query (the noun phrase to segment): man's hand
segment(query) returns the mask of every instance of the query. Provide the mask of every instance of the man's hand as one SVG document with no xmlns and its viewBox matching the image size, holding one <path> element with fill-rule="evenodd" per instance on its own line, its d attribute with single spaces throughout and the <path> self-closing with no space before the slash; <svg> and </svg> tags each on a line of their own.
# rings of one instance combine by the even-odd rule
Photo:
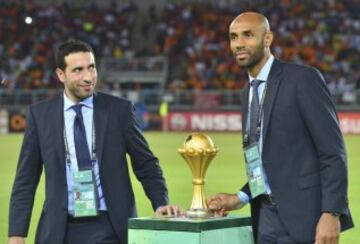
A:
<svg viewBox="0 0 360 244">
<path fill-rule="evenodd" d="M 10 238 L 9 236 L 8 243 L 9 244 L 25 244 L 25 239 L 24 237 L 16 236 L 11 236 Z"/>
<path fill-rule="evenodd" d="M 155 216 L 159 217 L 164 216 L 179 216 L 184 214 L 181 208 L 175 205 L 164 205 L 166 206 L 161 206 L 156 209 Z"/>
<path fill-rule="evenodd" d="M 316 240 L 315 244 L 338 244 L 339 240 L 340 232 L 340 222 L 339 217 L 334 216 L 329 213 L 324 212 L 321 216 L 316 229 L 316 235 L 315 240 Z"/>
<path fill-rule="evenodd" d="M 215 195 L 210 197 L 207 201 L 209 206 L 209 209 L 213 211 L 215 214 L 215 216 L 226 216 L 228 211 L 234 210 L 238 209 L 242 207 L 239 197 L 235 194 L 221 193 L 219 193 Z"/>
</svg>

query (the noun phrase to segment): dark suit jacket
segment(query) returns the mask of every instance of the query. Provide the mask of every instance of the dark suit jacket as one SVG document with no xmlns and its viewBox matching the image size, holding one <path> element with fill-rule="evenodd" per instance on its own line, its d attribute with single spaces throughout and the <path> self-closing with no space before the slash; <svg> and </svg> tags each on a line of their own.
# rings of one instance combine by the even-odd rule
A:
<svg viewBox="0 0 360 244">
<path fill-rule="evenodd" d="M 9 219 L 9 236 L 26 236 L 28 231 L 35 193 L 43 167 L 46 181 L 45 193 L 46 197 L 36 235 L 36 243 L 52 244 L 63 243 L 66 231 L 68 210 L 67 186 L 65 167 L 65 154 L 63 134 L 64 123 L 63 112 L 63 94 L 55 98 L 30 107 L 27 119 L 27 124 L 20 156 L 15 180 L 11 197 Z M 130 156 L 133 170 L 138 179 L 142 184 L 147 196 L 150 200 L 154 209 L 168 202 L 167 190 L 157 158 L 151 152 L 137 125 L 131 103 L 126 100 L 99 93 L 94 95 L 94 113 L 96 136 L 97 155 L 99 160 L 101 182 L 110 219 L 118 237 L 123 244 L 127 243 L 127 224 L 128 218 L 136 216 L 136 212 L 133 189 L 131 185 L 126 157 L 126 153 Z"/>
<path fill-rule="evenodd" d="M 309 242 L 314 240 L 316 228 L 321 212 L 328 211 L 341 213 L 341 229 L 345 230 L 353 226 L 351 216 L 348 208 L 347 187 L 347 159 L 342 134 L 340 130 L 337 115 L 328 90 L 322 76 L 316 69 L 300 65 L 285 63 L 275 59 L 271 69 L 267 83 L 266 97 L 264 102 L 263 135 L 263 149 L 262 154 L 263 164 L 278 210 L 279 215 L 290 234 L 298 242 Z M 248 101 L 249 85 L 242 92 L 243 135 L 248 111 Z M 251 201 L 251 210 L 253 221 L 254 234 L 256 237 L 258 220 L 259 203 L 256 198 Z M 241 189 L 251 196 L 248 183 Z"/>
</svg>

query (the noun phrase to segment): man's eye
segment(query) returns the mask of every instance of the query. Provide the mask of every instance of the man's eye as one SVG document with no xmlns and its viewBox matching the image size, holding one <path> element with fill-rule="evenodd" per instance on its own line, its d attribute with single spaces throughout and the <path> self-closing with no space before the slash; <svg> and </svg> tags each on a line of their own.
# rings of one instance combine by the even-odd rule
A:
<svg viewBox="0 0 360 244">
<path fill-rule="evenodd" d="M 82 70 L 80 69 L 76 68 L 78 69 L 74 69 L 73 71 L 74 73 L 78 73 Z"/>
</svg>

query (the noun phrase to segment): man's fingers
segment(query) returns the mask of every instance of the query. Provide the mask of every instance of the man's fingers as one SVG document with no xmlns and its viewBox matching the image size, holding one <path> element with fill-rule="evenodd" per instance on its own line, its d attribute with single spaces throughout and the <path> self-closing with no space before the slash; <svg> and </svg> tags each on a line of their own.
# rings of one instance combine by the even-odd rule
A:
<svg viewBox="0 0 360 244">
<path fill-rule="evenodd" d="M 172 214 L 172 207 L 169 205 L 168 204 L 165 208 L 164 214 L 163 215 L 171 216 Z"/>
<path fill-rule="evenodd" d="M 209 209 L 214 210 L 219 210 L 225 206 L 225 200 L 222 194 L 220 193 L 218 194 L 217 194 L 208 198 L 207 202 L 209 207 Z"/>
<path fill-rule="evenodd" d="M 209 209 L 213 209 L 216 210 L 220 208 L 220 204 L 219 201 L 216 201 L 214 200 L 208 203 L 208 205 Z"/>
<path fill-rule="evenodd" d="M 178 216 L 183 214 L 183 212 L 181 208 L 179 206 L 175 205 L 170 205 L 171 213 L 173 215 Z"/>
<path fill-rule="evenodd" d="M 222 217 L 227 216 L 227 212 L 228 213 L 225 209 L 221 209 L 213 211 L 215 217 Z"/>
<path fill-rule="evenodd" d="M 155 213 L 155 214 L 157 217 L 164 216 L 178 216 L 183 214 L 183 213 L 182 209 L 175 205 L 165 205 L 167 206 L 162 206 L 157 209 Z"/>
<path fill-rule="evenodd" d="M 340 235 L 340 222 L 339 217 L 335 217 L 330 214 L 325 212 L 321 216 L 319 220 L 318 224 L 316 228 L 316 237 L 315 235 L 316 244 L 338 244 Z"/>
<path fill-rule="evenodd" d="M 168 209 L 167 211 L 167 206 L 162 206 L 160 207 L 156 210 L 155 215 L 158 217 L 165 215 L 167 215 Z"/>
<path fill-rule="evenodd" d="M 164 210 L 163 216 L 164 215 L 171 215 L 171 210 L 170 206 L 166 206 Z"/>
<path fill-rule="evenodd" d="M 208 204 L 209 203 L 210 203 L 214 201 L 219 201 L 219 199 L 218 195 L 215 195 L 210 197 L 207 199 Z"/>
</svg>

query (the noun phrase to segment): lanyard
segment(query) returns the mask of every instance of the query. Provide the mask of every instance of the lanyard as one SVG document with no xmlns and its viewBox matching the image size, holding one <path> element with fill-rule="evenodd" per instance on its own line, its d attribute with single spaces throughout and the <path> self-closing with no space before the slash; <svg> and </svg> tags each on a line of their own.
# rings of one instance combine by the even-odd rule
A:
<svg viewBox="0 0 360 244">
<path fill-rule="evenodd" d="M 96 159 L 96 141 L 95 143 L 96 138 L 94 122 L 94 117 L 92 120 L 92 147 L 91 160 L 94 162 Z M 66 162 L 67 162 L 71 163 L 70 158 L 70 153 L 69 148 L 66 131 L 65 124 L 65 120 L 64 122 L 64 128 L 63 133 L 65 145 L 65 156 Z"/>
<path fill-rule="evenodd" d="M 259 105 L 259 116 L 257 126 L 257 131 L 259 131 L 260 132 L 262 119 L 263 115 L 263 106 L 267 90 L 267 82 L 265 82 L 265 87 L 263 92 L 261 98 Z M 249 141 L 250 127 L 250 118 L 249 114 L 251 113 L 250 109 L 251 105 L 246 109 L 248 110 L 246 124 L 246 132 L 244 138 L 244 143 L 243 141 L 244 147 L 248 145 Z M 260 136 L 260 133 L 259 134 L 258 136 Z"/>
</svg>

